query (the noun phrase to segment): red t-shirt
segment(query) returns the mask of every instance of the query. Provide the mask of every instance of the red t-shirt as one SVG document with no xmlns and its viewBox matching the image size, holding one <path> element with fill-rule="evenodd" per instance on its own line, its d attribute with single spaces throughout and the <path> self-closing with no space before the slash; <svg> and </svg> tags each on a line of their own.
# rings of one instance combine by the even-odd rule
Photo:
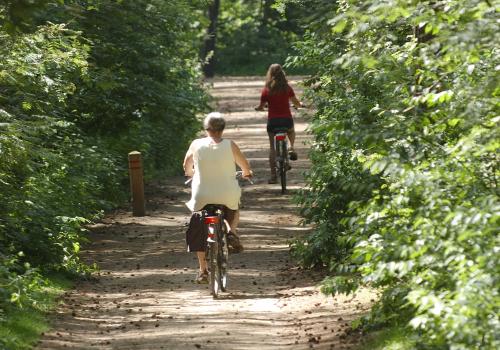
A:
<svg viewBox="0 0 500 350">
<path fill-rule="evenodd" d="M 261 96 L 261 103 L 268 103 L 268 119 L 277 118 L 292 118 L 289 101 L 291 97 L 295 96 L 293 89 L 289 85 L 286 92 L 270 95 L 269 90 L 266 86 L 262 91 Z"/>
</svg>

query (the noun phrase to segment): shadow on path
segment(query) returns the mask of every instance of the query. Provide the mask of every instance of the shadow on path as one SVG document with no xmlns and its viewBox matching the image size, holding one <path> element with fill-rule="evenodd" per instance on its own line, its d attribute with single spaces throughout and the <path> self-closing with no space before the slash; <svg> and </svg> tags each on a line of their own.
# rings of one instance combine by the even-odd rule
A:
<svg viewBox="0 0 500 350">
<path fill-rule="evenodd" d="M 268 185 L 268 140 L 265 130 L 265 114 L 253 111 L 263 82 L 261 78 L 245 80 L 233 78 L 213 81 L 213 91 L 221 107 L 229 110 L 226 137 L 235 139 L 250 160 L 256 173 L 255 185 L 244 185 L 240 230 L 245 252 L 231 256 L 228 291 L 215 300 L 211 297 L 207 286 L 193 283 L 197 268 L 196 255 L 187 253 L 184 238 L 189 213 L 184 204 L 189 199 L 189 189 L 184 186 L 182 177 L 175 177 L 149 184 L 146 189 L 147 217 L 132 217 L 129 211 L 118 210 L 90 229 L 89 242 L 82 257 L 89 263 L 97 262 L 101 270 L 91 280 L 79 282 L 75 289 L 65 294 L 53 319 L 53 330 L 45 334 L 37 346 L 38 350 L 81 349 L 260 349 L 349 349 L 357 343 L 355 337 L 348 336 L 349 322 L 367 311 L 372 296 L 368 293 L 352 298 L 333 298 L 322 295 L 317 286 L 324 276 L 321 271 L 305 271 L 296 267 L 289 254 L 289 243 L 309 233 L 311 228 L 301 226 L 297 207 L 291 199 L 303 184 L 303 172 L 309 168 L 304 119 L 297 120 L 297 149 L 299 157 L 289 174 L 290 190 L 285 196 L 280 194 L 279 185 Z"/>
</svg>

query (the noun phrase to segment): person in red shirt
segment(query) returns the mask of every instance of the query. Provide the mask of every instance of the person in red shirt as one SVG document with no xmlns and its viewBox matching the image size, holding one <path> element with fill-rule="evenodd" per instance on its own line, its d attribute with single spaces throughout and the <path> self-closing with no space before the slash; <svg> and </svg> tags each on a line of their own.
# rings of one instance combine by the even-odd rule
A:
<svg viewBox="0 0 500 350">
<path fill-rule="evenodd" d="M 268 110 L 267 130 L 270 143 L 269 161 L 271 172 L 271 177 L 268 182 L 273 183 L 277 183 L 277 177 L 275 165 L 274 134 L 277 129 L 287 128 L 287 133 L 290 143 L 289 155 L 291 160 L 297 160 L 297 155 L 294 149 L 295 136 L 294 123 L 290 107 L 290 100 L 296 108 L 302 107 L 302 103 L 297 99 L 291 86 L 289 85 L 281 65 L 277 64 L 271 64 L 267 72 L 265 86 L 261 93 L 260 104 L 255 109 L 261 112 L 267 104 Z"/>
</svg>

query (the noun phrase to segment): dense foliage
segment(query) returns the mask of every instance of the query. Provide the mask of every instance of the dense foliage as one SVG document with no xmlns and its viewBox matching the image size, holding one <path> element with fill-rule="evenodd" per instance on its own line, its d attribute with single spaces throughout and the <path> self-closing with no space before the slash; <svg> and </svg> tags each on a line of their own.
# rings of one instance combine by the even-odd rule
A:
<svg viewBox="0 0 500 350">
<path fill-rule="evenodd" d="M 139 1 L 5 1 L 0 6 L 1 29 L 0 34 L 0 321 L 7 305 L 30 305 L 35 292 L 42 287 L 39 271 L 59 270 L 77 273 L 85 272 L 87 268 L 79 262 L 78 253 L 84 238 L 84 225 L 99 216 L 102 210 L 118 203 L 127 197 L 127 153 L 133 150 L 142 151 L 147 177 L 179 171 L 182 157 L 188 142 L 200 127 L 195 115 L 206 107 L 206 96 L 199 83 L 198 47 L 192 43 L 199 37 L 197 29 L 192 27 L 193 13 L 188 1 Z"/>
<path fill-rule="evenodd" d="M 218 75 L 265 75 L 268 66 L 273 63 L 284 64 L 286 57 L 294 53 L 292 44 L 304 33 L 303 27 L 299 25 L 300 20 L 306 18 L 310 13 L 314 13 L 314 9 L 291 5 L 284 9 L 284 14 L 276 10 L 274 0 L 264 0 L 260 1 L 248 0 L 222 0 L 217 29 L 217 41 L 215 53 L 215 70 Z M 304 69 L 291 67 L 288 73 L 303 73 Z"/>
<path fill-rule="evenodd" d="M 327 265 L 334 276 L 325 281 L 324 291 L 328 293 L 352 292 L 364 284 L 382 290 L 382 298 L 372 313 L 372 322 L 406 322 L 417 331 L 419 348 L 496 349 L 500 347 L 499 245 L 499 122 L 498 111 L 499 31 L 498 2 L 473 0 L 414 1 L 410 0 L 383 1 L 375 0 L 356 1 L 344 0 L 321 5 L 321 13 L 312 23 L 304 40 L 297 44 L 299 55 L 290 59 L 291 63 L 305 65 L 316 73 L 309 82 L 311 96 L 319 109 L 310 126 L 314 139 L 311 156 L 313 166 L 308 175 L 308 186 L 301 195 L 304 216 L 317 227 L 311 236 L 293 246 L 295 255 L 307 266 Z M 286 2 L 311 4 L 315 1 L 290 0 Z"/>
</svg>

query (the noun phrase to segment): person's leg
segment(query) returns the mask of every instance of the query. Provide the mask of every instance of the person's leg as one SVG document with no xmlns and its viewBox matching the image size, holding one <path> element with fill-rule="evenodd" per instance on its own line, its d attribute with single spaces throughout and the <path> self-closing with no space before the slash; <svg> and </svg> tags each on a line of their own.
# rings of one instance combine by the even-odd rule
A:
<svg viewBox="0 0 500 350">
<path fill-rule="evenodd" d="M 293 120 L 292 118 L 290 121 L 290 127 L 287 132 L 288 137 L 290 141 L 290 146 L 288 151 L 289 159 L 293 161 L 297 160 L 297 154 L 294 148 L 295 138 L 296 135 L 295 132 Z"/>
<path fill-rule="evenodd" d="M 268 131 L 268 135 L 270 144 L 269 161 L 269 164 L 271 173 L 271 177 L 270 181 L 272 181 L 272 180 L 276 181 L 277 176 L 276 171 L 276 164 L 275 166 L 276 160 L 276 156 L 274 146 L 274 133 L 272 133 Z"/>
<path fill-rule="evenodd" d="M 206 255 L 204 251 L 198 251 L 197 254 L 198 259 L 199 263 L 199 271 L 202 272 L 207 271 L 207 264 L 205 255 Z"/>
<path fill-rule="evenodd" d="M 237 229 L 239 221 L 239 210 L 233 210 L 226 208 L 225 213 L 225 217 L 230 227 L 230 232 L 229 230 L 227 238 L 228 242 L 228 245 L 233 248 L 235 253 L 243 252 L 244 248 L 239 239 L 239 237 L 237 234 Z"/>
<path fill-rule="evenodd" d="M 293 126 L 292 128 L 288 129 L 287 133 L 290 143 L 290 150 L 294 150 L 295 136 L 295 130 Z"/>
<path fill-rule="evenodd" d="M 207 283 L 208 283 L 208 272 L 207 263 L 205 258 L 205 254 L 206 255 L 204 251 L 196 251 L 199 263 L 199 270 L 196 278 L 196 282 L 200 284 Z"/>
<path fill-rule="evenodd" d="M 226 210 L 226 219 L 230 227 L 230 231 L 237 235 L 237 229 L 239 222 L 239 216 L 240 218 L 239 210 L 233 210 L 230 209 Z"/>
</svg>

